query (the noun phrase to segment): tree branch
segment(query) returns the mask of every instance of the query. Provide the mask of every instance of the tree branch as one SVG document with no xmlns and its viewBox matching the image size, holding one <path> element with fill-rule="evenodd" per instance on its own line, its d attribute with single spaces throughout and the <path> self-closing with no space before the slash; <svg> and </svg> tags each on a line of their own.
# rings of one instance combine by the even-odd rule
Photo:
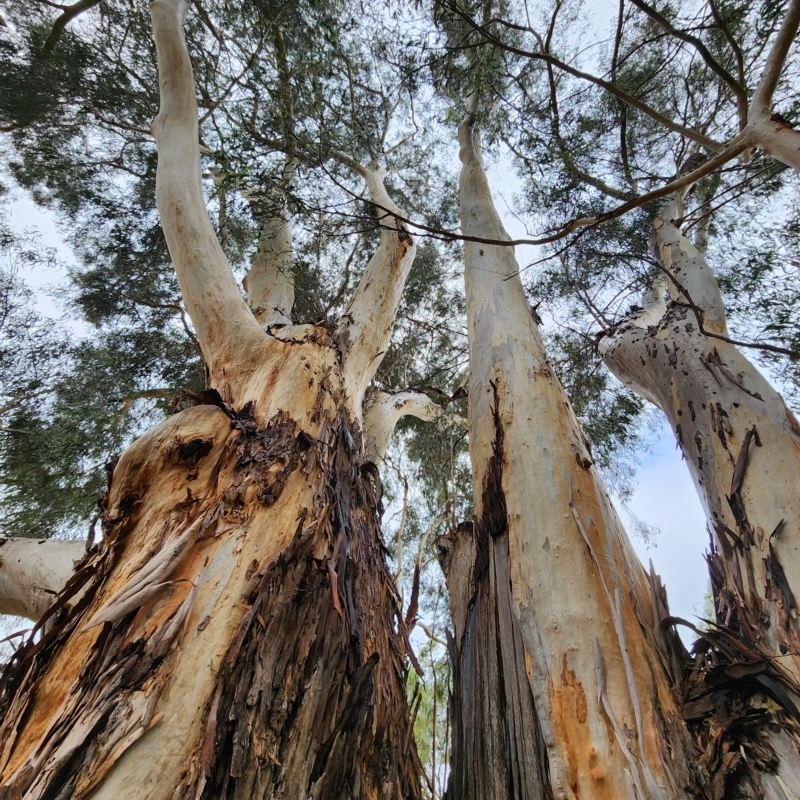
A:
<svg viewBox="0 0 800 800">
<path fill-rule="evenodd" d="M 274 325 L 292 325 L 291 314 L 294 303 L 293 251 L 291 218 L 286 200 L 286 193 L 292 185 L 297 168 L 294 108 L 290 69 L 283 34 L 280 26 L 275 22 L 272 28 L 280 88 L 278 101 L 283 129 L 283 148 L 285 159 L 282 180 L 272 192 L 266 210 L 267 216 L 260 233 L 257 251 L 251 267 L 243 281 L 243 286 L 248 295 L 248 302 L 258 322 L 266 329 Z"/>
<path fill-rule="evenodd" d="M 61 590 L 74 571 L 74 562 L 80 560 L 85 554 L 85 542 L 74 541 L 14 538 L 0 537 L 0 614 L 19 615 L 37 622 L 50 603 L 54 595 Z"/>
<path fill-rule="evenodd" d="M 708 0 L 709 6 L 713 17 L 717 25 L 720 29 L 729 45 L 733 51 L 737 66 L 738 83 L 746 90 L 747 89 L 745 72 L 744 57 L 742 50 L 719 11 L 716 4 L 715 0 Z"/>
<path fill-rule="evenodd" d="M 366 182 L 381 231 L 379 247 L 367 265 L 347 309 L 338 324 L 336 334 L 342 359 L 345 390 L 359 413 L 366 388 L 377 370 L 390 341 L 391 334 L 404 287 L 416 253 L 416 243 L 408 231 L 403 214 L 390 197 L 384 185 L 385 171 L 377 169 L 367 169 L 359 165 L 354 165 Z"/>
<path fill-rule="evenodd" d="M 800 0 L 790 0 L 785 16 L 767 59 L 761 78 L 752 98 L 751 111 L 751 116 L 770 116 L 773 96 L 778 84 L 788 53 L 800 27 Z"/>
<path fill-rule="evenodd" d="M 534 60 L 538 60 L 548 63 L 573 76 L 599 86 L 611 94 L 655 120 L 668 129 L 700 144 L 713 152 L 722 152 L 726 146 L 692 129 L 681 125 L 664 116 L 639 99 L 616 86 L 612 83 L 596 76 L 582 71 L 548 54 L 534 52 L 515 47 L 504 42 L 484 27 L 473 21 L 469 15 L 454 4 L 452 8 L 477 32 L 481 33 L 489 43 L 515 54 Z"/>
<path fill-rule="evenodd" d="M 193 75 L 183 29 L 189 0 L 153 0 L 150 9 L 157 55 L 160 90 L 160 110 L 152 126 L 159 154 L 156 181 L 156 200 L 165 236 L 186 307 L 197 333 L 197 337 L 212 381 L 222 381 L 224 372 L 242 351 L 241 346 L 245 340 L 264 335 L 244 300 L 212 227 L 202 192 L 197 107 Z"/>
<path fill-rule="evenodd" d="M 41 50 L 41 56 L 46 56 L 52 51 L 69 23 L 79 15 L 95 6 L 100 4 L 103 0 L 80 0 L 70 6 L 66 7 L 60 16 L 55 20 L 50 33 Z"/>
<path fill-rule="evenodd" d="M 633 4 L 662 27 L 665 32 L 693 46 L 706 64 L 728 87 L 736 99 L 741 129 L 747 124 L 748 106 L 748 100 L 746 90 L 726 69 L 719 64 L 700 39 L 684 31 L 677 29 L 661 14 L 642 0 L 630 0 Z"/>
<path fill-rule="evenodd" d="M 433 402 L 425 393 L 414 391 L 406 391 L 395 393 L 381 392 L 376 393 L 365 406 L 364 419 L 364 428 L 367 445 L 367 458 L 374 463 L 379 464 L 384 460 L 395 427 L 403 416 L 413 416 L 424 421 L 432 421 L 438 419 L 443 413 L 442 407 Z"/>
<path fill-rule="evenodd" d="M 691 298 L 690 302 L 701 310 L 704 327 L 709 328 L 715 333 L 727 336 L 726 312 L 716 278 L 703 255 L 681 232 L 682 211 L 677 197 L 673 197 L 658 211 L 653 220 L 652 239 L 655 258 L 663 267 L 671 283 L 670 294 L 675 301 L 681 293 Z"/>
</svg>

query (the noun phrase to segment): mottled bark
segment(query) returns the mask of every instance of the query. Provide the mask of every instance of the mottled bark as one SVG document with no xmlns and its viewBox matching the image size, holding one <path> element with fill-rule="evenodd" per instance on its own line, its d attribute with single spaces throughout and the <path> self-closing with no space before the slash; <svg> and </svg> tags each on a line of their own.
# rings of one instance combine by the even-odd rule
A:
<svg viewBox="0 0 800 800">
<path fill-rule="evenodd" d="M 734 345 L 703 332 L 727 336 L 724 305 L 715 278 L 702 253 L 680 233 L 680 205 L 673 199 L 655 216 L 653 232 L 654 254 L 670 278 L 670 301 L 660 306 L 660 315 L 637 313 L 610 332 L 599 344 L 608 367 L 628 386 L 657 405 L 667 416 L 705 509 L 712 541 L 708 560 L 718 628 L 705 637 L 711 652 L 699 655 L 728 675 L 726 695 L 717 694 L 719 716 L 727 705 L 761 709 L 759 723 L 747 735 L 770 740 L 770 721 L 786 728 L 784 744 L 766 744 L 775 754 L 763 776 L 740 775 L 742 786 L 728 785 L 729 796 L 747 796 L 746 782 L 768 784 L 776 773 L 785 784 L 800 788 L 800 736 L 795 722 L 800 706 L 800 631 L 795 608 L 800 576 L 800 427 L 778 393 Z M 762 687 L 746 682 L 738 686 L 724 670 L 732 663 L 738 665 L 740 675 L 758 675 Z M 773 702 L 763 701 L 765 686 Z"/>
<path fill-rule="evenodd" d="M 66 584 L 0 678 L 0 798 L 186 799 L 233 798 L 418 798 L 420 772 L 405 693 L 407 646 L 401 634 L 399 598 L 385 561 L 379 526 L 381 488 L 362 431 L 355 342 L 389 340 L 396 302 L 359 321 L 352 348 L 342 347 L 343 336 L 309 324 L 264 331 L 245 302 L 216 239 L 201 195 L 195 93 L 182 27 L 188 4 L 179 0 L 157 0 L 151 5 L 161 87 L 161 110 L 154 126 L 159 153 L 157 196 L 162 223 L 186 305 L 201 343 L 211 389 L 184 395 L 197 405 L 176 414 L 135 442 L 115 465 L 102 511 L 103 539 Z M 397 299 L 415 249 L 409 235 L 396 229 L 382 237 L 382 250 L 392 250 L 391 266 L 372 274 L 372 289 Z M 372 353 L 368 369 L 377 369 L 382 352 Z"/>
<path fill-rule="evenodd" d="M 466 285 L 470 359 L 469 425 L 476 521 L 473 531 L 463 533 L 447 546 L 454 551 L 447 574 L 455 629 L 453 653 L 456 680 L 453 729 L 462 739 L 455 744 L 449 797 L 670 798 L 699 793 L 703 778 L 692 765 L 693 749 L 674 690 L 680 681 L 681 652 L 674 633 L 660 624 L 668 612 L 654 576 L 649 577 L 638 562 L 599 479 L 571 406 L 548 361 L 518 273 L 512 248 L 466 243 Z M 470 119 L 460 127 L 462 170 L 460 187 L 462 231 L 483 238 L 508 238 L 494 208 Z"/>
</svg>

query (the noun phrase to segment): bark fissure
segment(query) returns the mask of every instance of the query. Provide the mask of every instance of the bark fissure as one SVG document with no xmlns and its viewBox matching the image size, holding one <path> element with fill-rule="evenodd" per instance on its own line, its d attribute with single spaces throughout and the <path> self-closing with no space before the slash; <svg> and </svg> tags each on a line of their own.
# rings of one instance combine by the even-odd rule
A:
<svg viewBox="0 0 800 800">
<path fill-rule="evenodd" d="M 702 795 L 701 780 L 693 771 L 694 749 L 680 714 L 679 700 L 670 671 L 680 663 L 668 646 L 671 635 L 658 631 L 655 608 L 667 606 L 664 598 L 653 601 L 651 581 L 638 562 L 597 475 L 579 424 L 548 360 L 519 277 L 518 264 L 510 248 L 467 242 L 465 271 L 470 359 L 469 425 L 477 531 L 455 538 L 447 582 L 454 610 L 455 644 L 463 643 L 459 656 L 464 662 L 470 642 L 488 642 L 481 650 L 496 653 L 491 625 L 508 626 L 510 647 L 502 649 L 504 677 L 483 668 L 480 687 L 468 671 L 456 683 L 455 712 L 473 714 L 482 694 L 498 697 L 509 692 L 509 674 L 519 676 L 505 661 L 513 656 L 524 669 L 534 721 L 526 722 L 535 752 L 530 763 L 541 764 L 539 785 L 532 781 L 534 770 L 519 773 L 539 795 L 567 800 L 654 799 Z M 460 128 L 462 170 L 460 186 L 462 231 L 485 239 L 508 240 L 493 204 L 470 117 Z M 497 592 L 496 613 L 480 612 L 481 587 L 473 588 L 486 565 L 486 593 Z M 514 708 L 496 703 L 484 716 L 497 718 L 485 734 L 497 739 L 506 721 L 502 715 Z M 529 796 L 512 784 L 488 785 L 485 797 Z M 470 773 L 473 752 L 456 751 L 452 777 Z"/>
<path fill-rule="evenodd" d="M 389 785 L 403 797 L 415 796 L 416 774 L 415 751 L 393 752 L 393 742 L 408 742 L 407 719 L 398 718 L 391 707 L 402 702 L 403 646 L 393 632 L 398 598 L 384 562 L 378 515 L 380 487 L 376 472 L 357 460 L 358 447 L 351 426 L 342 415 L 327 427 L 327 435 L 311 443 L 303 468 L 307 474 L 319 469 L 330 477 L 315 496 L 310 518 L 302 514 L 292 543 L 276 560 L 254 574 L 243 598 L 250 607 L 224 660 L 205 730 L 205 742 L 198 784 L 187 797 L 282 797 L 290 793 L 311 798 L 385 796 Z M 315 556 L 323 539 L 331 554 L 321 559 Z"/>
<path fill-rule="evenodd" d="M 256 558 L 242 575 L 245 609 L 219 664 L 209 664 L 217 679 L 208 689 L 203 735 L 197 743 L 185 742 L 186 759 L 179 773 L 159 776 L 159 797 L 282 797 L 303 787 L 304 797 L 364 797 L 418 797 L 419 761 L 409 736 L 405 689 L 405 643 L 394 627 L 399 604 L 379 533 L 380 483 L 373 466 L 362 462 L 360 435 L 341 410 L 335 418 L 320 412 L 320 428 L 315 436 L 298 429 L 297 424 L 280 411 L 262 429 L 254 420 L 252 406 L 228 415 L 211 406 L 198 406 L 168 422 L 171 432 L 212 421 L 213 433 L 162 436 L 155 452 L 190 481 L 162 530 L 150 533 L 155 554 L 136 565 L 130 558 L 131 537 L 141 538 L 142 518 L 150 518 L 144 496 L 148 480 L 129 451 L 117 469 L 105 510 L 105 536 L 100 550 L 89 556 L 36 628 L 44 632 L 19 650 L 2 677 L 2 797 L 83 797 L 93 790 L 126 752 L 171 713 L 160 701 L 171 695 L 181 648 L 215 626 L 202 567 L 215 559 L 214 551 L 241 541 L 242 521 L 255 537 L 274 509 L 285 507 L 284 494 L 299 483 L 316 487 L 309 507 L 295 506 L 293 531 L 283 534 L 287 544 L 259 572 Z M 94 641 L 76 653 L 79 668 L 62 693 L 55 716 L 37 702 L 37 693 L 81 633 Z M 102 611 L 131 597 L 135 600 L 116 615 Z M 39 729 L 38 718 L 46 727 L 30 741 L 27 728 Z M 327 563 L 332 562 L 338 579 L 331 584 Z M 210 450 L 196 443 L 214 441 Z"/>
</svg>

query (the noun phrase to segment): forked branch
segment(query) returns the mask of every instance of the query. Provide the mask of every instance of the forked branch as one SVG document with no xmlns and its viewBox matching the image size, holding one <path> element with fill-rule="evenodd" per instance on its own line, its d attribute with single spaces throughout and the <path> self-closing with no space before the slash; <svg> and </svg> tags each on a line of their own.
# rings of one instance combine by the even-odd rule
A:
<svg viewBox="0 0 800 800">
<path fill-rule="evenodd" d="M 164 233 L 186 307 L 194 325 L 199 343 L 213 382 L 222 380 L 223 369 L 227 367 L 245 340 L 264 336 L 244 300 L 213 229 L 202 193 L 198 117 L 194 80 L 183 28 L 189 4 L 187 0 L 153 0 L 150 7 L 157 56 L 160 91 L 160 109 L 152 127 L 158 150 L 156 199 Z"/>
<path fill-rule="evenodd" d="M 761 114 L 769 116 L 774 92 L 777 87 L 788 53 L 800 27 L 800 0 L 790 0 L 785 16 L 767 59 L 761 78 L 752 98 L 751 114 Z"/>
<path fill-rule="evenodd" d="M 656 258 L 664 268 L 670 280 L 670 294 L 673 300 L 682 302 L 686 293 L 701 311 L 704 327 L 710 331 L 724 336 L 728 334 L 724 305 L 716 278 L 702 253 L 681 233 L 680 224 L 682 215 L 677 197 L 673 197 L 659 210 L 654 219 L 652 238 Z"/>
</svg>

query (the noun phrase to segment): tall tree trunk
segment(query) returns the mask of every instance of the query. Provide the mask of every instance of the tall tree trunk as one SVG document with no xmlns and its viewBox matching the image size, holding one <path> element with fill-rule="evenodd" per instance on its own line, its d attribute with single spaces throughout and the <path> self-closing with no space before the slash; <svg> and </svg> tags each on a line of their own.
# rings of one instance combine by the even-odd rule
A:
<svg viewBox="0 0 800 800">
<path fill-rule="evenodd" d="M 708 558 L 719 636 L 725 635 L 734 649 L 735 660 L 745 665 L 778 695 L 778 713 L 797 718 L 800 705 L 800 626 L 796 611 L 796 598 L 800 592 L 800 426 L 775 389 L 734 345 L 729 343 L 724 306 L 716 279 L 702 252 L 680 233 L 680 201 L 671 199 L 655 217 L 653 228 L 654 255 L 670 279 L 670 303 L 656 295 L 644 310 L 634 314 L 608 334 L 599 345 L 607 365 L 621 381 L 658 406 L 667 416 L 705 509 L 712 538 Z M 795 796 L 800 790 L 800 763 L 796 725 L 791 727 L 794 743 L 781 753 L 783 769 L 792 776 Z"/>
<path fill-rule="evenodd" d="M 470 355 L 469 425 L 476 523 L 443 543 L 454 626 L 454 756 L 448 798 L 684 798 L 703 781 L 675 693 L 682 680 L 681 650 L 674 631 L 661 625 L 668 613 L 657 576 L 644 573 L 596 473 L 576 417 L 550 364 L 524 292 L 512 248 L 467 242 L 465 275 Z M 494 208 L 470 117 L 460 128 L 462 170 L 460 188 L 462 232 L 482 239 L 509 239 Z"/>
<path fill-rule="evenodd" d="M 115 466 L 103 508 L 104 539 L 98 551 L 88 557 L 38 623 L 38 631 L 5 670 L 0 688 L 0 798 L 268 798 L 417 798 L 420 772 L 405 695 L 406 656 L 396 590 L 385 564 L 379 525 L 381 486 L 374 466 L 367 459 L 361 409 L 364 391 L 381 361 L 415 250 L 413 240 L 391 213 L 383 216 L 380 248 L 366 268 L 360 289 L 334 335 L 322 327 L 283 325 L 265 332 L 243 299 L 214 233 L 202 198 L 195 93 L 182 27 L 189 3 L 182 0 L 155 0 L 151 6 L 161 88 L 161 110 L 153 127 L 159 151 L 157 201 L 171 256 L 204 355 L 211 389 L 190 397 L 197 405 L 171 417 L 133 444 Z M 285 312 L 285 285 L 249 273 L 259 293 L 255 307 Z M 393 210 L 379 172 L 363 169 L 374 203 Z M 272 271 L 283 251 L 273 248 L 278 257 L 260 259 Z M 273 231 L 284 242 L 286 230 Z"/>
</svg>

